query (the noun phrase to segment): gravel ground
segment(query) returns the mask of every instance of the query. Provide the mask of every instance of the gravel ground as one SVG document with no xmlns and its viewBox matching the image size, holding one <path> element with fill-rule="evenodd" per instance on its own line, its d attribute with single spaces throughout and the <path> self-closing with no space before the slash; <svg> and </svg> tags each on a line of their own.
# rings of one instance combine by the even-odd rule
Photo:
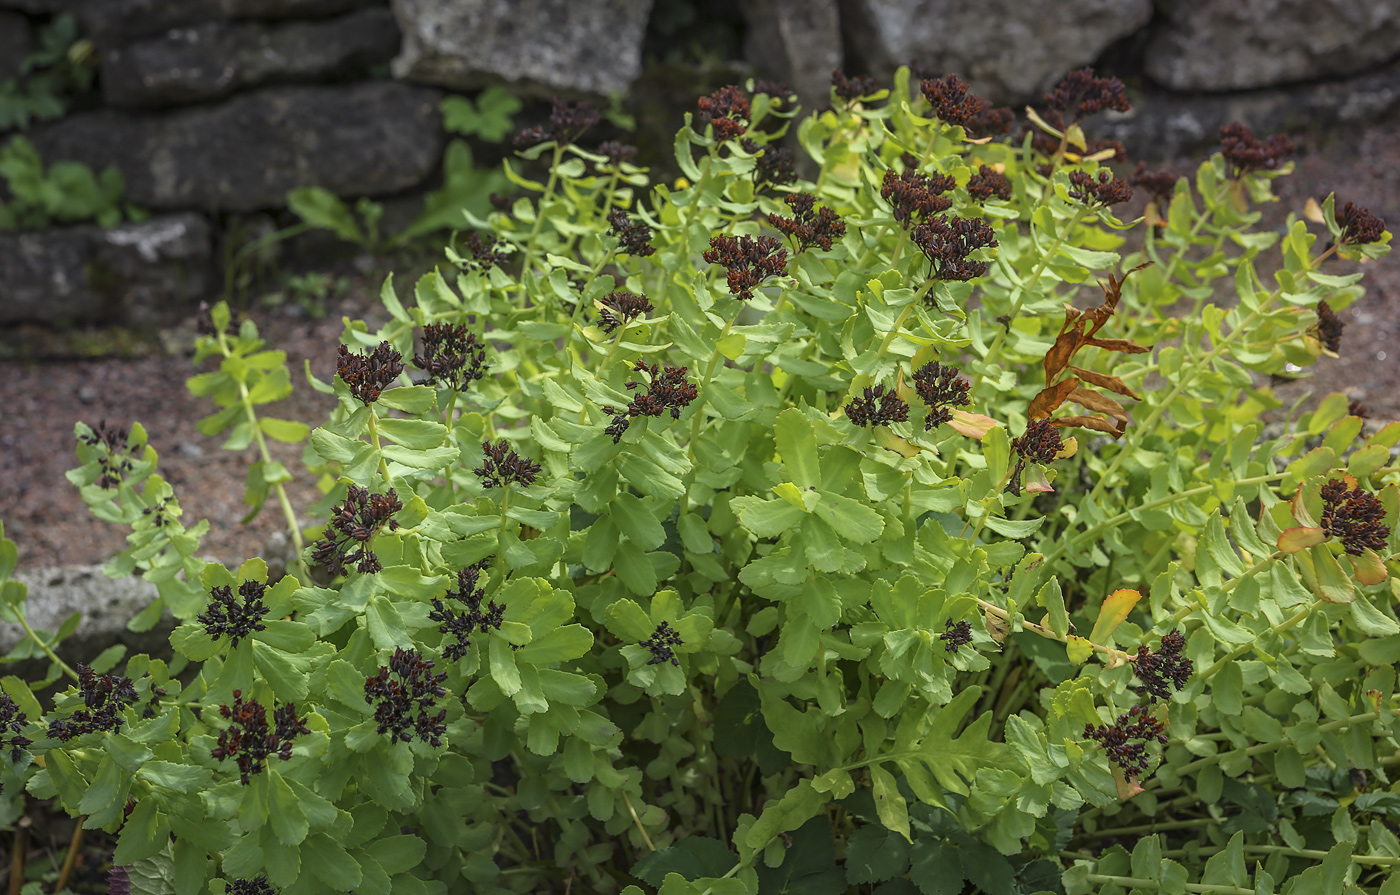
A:
<svg viewBox="0 0 1400 895">
<path fill-rule="evenodd" d="M 187 355 L 176 354 L 131 360 L 113 359 L 43 363 L 0 361 L 0 376 L 9 385 L 0 427 L 0 516 L 6 535 L 17 541 L 23 569 L 101 562 L 123 546 L 124 532 L 93 519 L 62 473 L 74 465 L 73 421 L 122 425 L 142 421 L 161 457 L 160 471 L 174 486 L 184 508 L 186 524 L 207 516 L 213 526 L 204 543 L 206 554 L 234 562 L 257 553 L 283 521 L 273 502 L 255 521 L 243 527 L 242 483 L 255 449 L 237 453 L 220 450 L 221 439 L 203 437 L 194 426 L 213 406 L 188 394 L 184 382 L 196 371 Z M 1356 131 L 1311 138 L 1301 146 L 1296 173 L 1276 183 L 1282 201 L 1267 208 L 1266 225 L 1278 227 L 1289 211 L 1300 211 L 1306 199 L 1336 191 L 1340 203 L 1350 200 L 1400 226 L 1400 122 L 1387 122 Z M 1344 313 L 1348 325 L 1340 359 L 1323 358 L 1302 388 L 1319 396 L 1342 389 L 1367 404 L 1374 419 L 1400 419 L 1400 345 L 1395 341 L 1400 318 L 1400 256 L 1400 251 L 1369 270 L 1367 298 Z M 300 373 L 307 357 L 317 377 L 332 378 L 341 315 L 362 316 L 371 309 L 379 284 L 359 280 L 347 301 L 319 322 L 294 319 L 278 312 L 253 315 L 271 346 L 287 350 L 296 389 L 291 399 L 266 409 L 272 414 L 314 423 L 325 418 L 327 399 L 309 389 Z M 291 490 L 294 506 L 305 507 L 319 495 L 303 473 Z M 298 448 L 274 444 L 274 455 L 296 473 L 300 469 Z M 1183 160 L 1169 168 L 1183 174 L 1194 171 L 1197 160 Z"/>
</svg>

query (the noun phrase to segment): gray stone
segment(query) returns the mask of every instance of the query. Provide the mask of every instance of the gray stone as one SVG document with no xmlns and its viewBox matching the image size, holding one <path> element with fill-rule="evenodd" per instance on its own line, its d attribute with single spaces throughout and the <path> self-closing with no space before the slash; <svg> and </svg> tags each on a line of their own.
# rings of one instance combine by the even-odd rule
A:
<svg viewBox="0 0 1400 895">
<path fill-rule="evenodd" d="M 207 296 L 211 274 L 211 236 L 209 224 L 201 215 L 188 213 L 158 217 L 105 230 L 95 226 L 76 226 L 23 234 L 0 234 L 0 290 L 0 324 L 35 323 L 66 327 L 75 324 L 117 322 L 140 327 L 151 327 L 172 305 L 187 304 Z"/>
<path fill-rule="evenodd" d="M 159 34 L 169 29 L 206 22 L 240 19 L 259 19 L 272 20 L 322 17 L 340 14 L 366 5 L 372 0 L 0 0 L 0 7 L 8 7 L 39 14 L 72 13 L 78 21 L 83 35 L 94 40 L 102 50 L 113 48 L 130 39 Z"/>
<path fill-rule="evenodd" d="M 1053 87 L 1068 71 L 1093 63 L 1108 45 L 1145 25 L 1152 16 L 1152 0 L 1083 0 L 1079 2 L 1031 3 L 1020 0 L 842 0 L 842 20 L 845 31 L 873 74 L 887 77 L 897 66 L 916 60 L 945 73 L 959 74 L 978 93 L 997 103 L 1031 100 Z"/>
<path fill-rule="evenodd" d="M 1123 141 L 1131 158 L 1163 159 L 1199 153 L 1217 147 L 1219 127 L 1235 121 L 1246 124 L 1260 136 L 1276 133 L 1297 135 L 1300 131 L 1362 125 L 1400 116 L 1400 63 L 1391 63 L 1362 76 L 1308 86 L 1225 94 L 1185 96 L 1154 90 L 1135 102 L 1133 111 L 1123 116 L 1108 114 L 1088 125 L 1091 138 L 1109 137 Z"/>
<path fill-rule="evenodd" d="M 367 8 L 328 20 L 281 24 L 210 22 L 185 28 L 173 28 L 158 36 L 112 49 L 102 56 L 101 81 L 104 98 L 109 105 L 124 107 L 161 106 L 212 100 L 261 83 L 321 80 L 366 74 L 372 65 L 388 62 L 399 49 L 399 34 L 388 8 Z"/>
<path fill-rule="evenodd" d="M 1163 4 L 1164 22 L 1154 27 L 1144 55 L 1147 74 L 1163 85 L 1180 91 L 1227 91 L 1262 87 L 1354 73 L 1400 56 L 1400 4 L 1393 0 L 1197 0 Z"/>
<path fill-rule="evenodd" d="M 626 90 L 640 72 L 642 43 L 653 0 L 392 0 L 392 7 L 404 36 L 404 46 L 392 69 L 396 77 L 460 89 L 474 89 L 503 79 L 542 93 L 565 91 L 601 94 Z"/>
<path fill-rule="evenodd" d="M 386 195 L 412 187 L 436 171 L 444 143 L 436 90 L 391 82 L 366 82 L 343 86 L 268 87 L 235 96 L 219 104 L 150 115 L 108 110 L 77 114 L 35 132 L 33 141 L 45 160 L 73 159 L 99 170 L 113 164 L 125 175 L 128 201 L 150 208 L 250 211 L 284 206 L 287 191 L 301 186 L 320 186 L 342 196 Z"/>
<path fill-rule="evenodd" d="M 105 576 L 101 566 L 74 566 L 46 570 L 16 573 L 13 578 L 28 586 L 27 619 L 33 629 L 54 632 L 74 612 L 82 612 L 82 619 L 76 632 L 62 643 L 56 652 L 70 664 L 91 662 L 102 651 L 119 643 L 127 646 L 129 655 L 148 653 L 159 658 L 171 655 L 168 639 L 175 620 L 168 614 L 149 631 L 138 633 L 127 630 L 127 622 L 151 603 L 157 595 L 155 587 L 139 577 L 113 579 Z M 24 629 L 15 623 L 0 622 L 0 653 L 8 653 L 25 635 Z M 36 669 L 6 667 L 6 674 L 28 671 L 42 673 L 43 663 L 35 663 Z"/>
<path fill-rule="evenodd" d="M 743 10 L 749 26 L 745 41 L 745 55 L 756 70 L 770 77 L 786 81 L 797 93 L 806 109 L 820 108 L 829 98 L 831 72 L 843 64 L 840 23 L 836 0 L 754 0 L 744 4 Z"/>
<path fill-rule="evenodd" d="M 16 77 L 20 72 L 20 65 L 33 49 L 33 32 L 26 17 L 16 13 L 0 12 L 0 82 Z"/>
</svg>

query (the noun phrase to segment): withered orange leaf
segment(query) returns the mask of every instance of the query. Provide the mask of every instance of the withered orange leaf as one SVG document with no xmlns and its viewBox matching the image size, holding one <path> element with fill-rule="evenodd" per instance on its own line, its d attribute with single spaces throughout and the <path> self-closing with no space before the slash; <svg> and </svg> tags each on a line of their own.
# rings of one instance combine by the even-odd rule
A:
<svg viewBox="0 0 1400 895">
<path fill-rule="evenodd" d="M 1095 416 L 1075 416 L 1055 419 L 1050 422 L 1054 425 L 1061 427 L 1081 427 L 1103 432 L 1111 435 L 1116 439 L 1124 433 L 1118 429 L 1108 420 Z"/>
<path fill-rule="evenodd" d="M 1119 427 L 1124 430 L 1129 417 L 1121 404 L 1112 398 L 1081 387 L 1073 390 L 1067 398 L 1090 410 L 1107 414 L 1123 424 Z"/>
<path fill-rule="evenodd" d="M 1089 383 L 1109 390 L 1115 393 L 1136 399 L 1141 400 L 1140 396 L 1124 383 L 1120 378 L 1070 365 L 1067 369 L 1081 379 Z"/>
<path fill-rule="evenodd" d="M 1125 339 L 1107 339 L 1089 338 L 1084 343 L 1112 351 L 1131 354 L 1144 353 L 1150 351 L 1150 347 L 1141 345 L 1131 340 Z"/>
<path fill-rule="evenodd" d="M 1044 419 L 1049 417 L 1080 384 L 1080 380 L 1072 377 L 1052 386 L 1048 386 L 1033 398 L 1028 409 L 1028 415 L 1030 419 Z"/>
</svg>

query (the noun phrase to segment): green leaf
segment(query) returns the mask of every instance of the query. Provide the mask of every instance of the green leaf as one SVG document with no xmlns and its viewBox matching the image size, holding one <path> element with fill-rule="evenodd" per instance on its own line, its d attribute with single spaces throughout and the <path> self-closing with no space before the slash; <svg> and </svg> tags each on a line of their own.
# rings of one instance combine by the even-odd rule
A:
<svg viewBox="0 0 1400 895">
<path fill-rule="evenodd" d="M 880 514 L 867 505 L 840 495 L 823 492 L 821 500 L 813 510 L 813 514 L 827 523 L 840 537 L 857 544 L 866 544 L 876 539 L 884 529 L 884 521 Z"/>
<path fill-rule="evenodd" d="M 790 408 L 780 414 L 774 428 L 774 434 L 779 454 L 791 482 L 801 489 L 816 488 L 821 482 L 816 437 L 811 421 L 798 409 Z"/>
<path fill-rule="evenodd" d="M 409 414 L 420 414 L 428 412 L 437 412 L 436 399 L 436 391 L 430 387 L 425 385 L 395 387 L 381 392 L 377 403 L 385 407 L 402 411 Z M 379 418 L 378 423 L 388 422 L 388 418 Z"/>
<path fill-rule="evenodd" d="M 1316 592 L 1318 597 L 1327 602 L 1334 603 L 1351 603 L 1355 598 L 1355 590 L 1351 580 L 1326 544 L 1318 544 L 1310 547 L 1309 554 L 1313 561 L 1317 577 Z"/>
<path fill-rule="evenodd" d="M 912 841 L 910 833 L 908 807 L 893 776 L 877 764 L 870 767 L 874 799 L 878 816 L 886 828 L 901 835 L 907 841 Z"/>
<path fill-rule="evenodd" d="M 610 506 L 609 513 L 618 529 L 641 548 L 645 550 L 653 550 L 661 546 L 665 540 L 665 532 L 661 524 L 641 500 L 633 495 L 624 492 L 617 495 Z"/>
<path fill-rule="evenodd" d="M 427 451 L 439 447 L 447 440 L 447 428 L 439 422 L 415 419 L 384 418 L 377 421 L 377 428 L 382 435 L 410 450 L 417 451 Z"/>
<path fill-rule="evenodd" d="M 349 208 L 330 191 L 320 187 L 310 186 L 290 190 L 286 197 L 287 207 L 313 227 L 330 230 L 344 240 L 357 245 L 364 245 L 366 240 Z"/>
<path fill-rule="evenodd" d="M 113 855 L 113 863 L 124 865 L 158 854 L 168 845 L 171 828 L 168 817 L 159 811 L 155 798 L 146 798 L 137 803 L 136 807 L 127 818 L 120 835 L 117 847 Z"/>
<path fill-rule="evenodd" d="M 1037 603 L 1047 610 L 1051 630 L 1060 638 L 1067 637 L 1069 629 L 1069 619 L 1058 578 L 1052 577 L 1041 589 L 1037 595 Z"/>
<path fill-rule="evenodd" d="M 667 874 L 676 872 L 688 880 L 723 877 L 739 862 L 738 856 L 724 843 L 716 839 L 694 835 L 690 835 L 680 839 L 672 846 L 648 853 L 632 867 L 631 871 L 634 876 L 654 886 L 661 886 Z"/>
<path fill-rule="evenodd" d="M 909 867 L 909 843 L 902 835 L 871 825 L 858 827 L 847 840 L 845 863 L 847 883 L 854 885 L 880 882 L 902 875 Z"/>
<path fill-rule="evenodd" d="M 744 834 L 746 847 L 756 850 L 761 849 L 780 834 L 797 828 L 816 815 L 823 808 L 824 796 L 813 789 L 811 779 L 803 779 L 791 788 L 776 802 L 769 802 L 753 825 Z"/>
<path fill-rule="evenodd" d="M 145 762 L 137 772 L 136 776 L 149 784 L 177 792 L 198 792 L 203 790 L 212 778 L 213 772 L 207 768 L 184 765 L 164 761 L 155 760 Z"/>
<path fill-rule="evenodd" d="M 290 846 L 297 845 L 305 839 L 310 828 L 299 798 L 287 781 L 274 770 L 268 769 L 265 773 L 269 774 L 269 819 L 273 832 L 281 843 Z"/>
<path fill-rule="evenodd" d="M 796 507 L 786 500 L 768 500 L 754 496 L 747 495 L 731 498 L 730 506 L 746 529 L 758 537 L 776 537 L 791 528 L 806 516 L 805 510 Z"/>
<path fill-rule="evenodd" d="M 510 643 L 502 636 L 491 636 L 490 641 L 490 665 L 492 677 L 506 696 L 513 696 L 521 690 L 521 678 Z"/>
<path fill-rule="evenodd" d="M 414 869 L 421 863 L 426 850 L 426 843 L 421 836 L 407 834 L 377 838 L 365 847 L 366 852 L 390 875 L 405 873 Z"/>
</svg>

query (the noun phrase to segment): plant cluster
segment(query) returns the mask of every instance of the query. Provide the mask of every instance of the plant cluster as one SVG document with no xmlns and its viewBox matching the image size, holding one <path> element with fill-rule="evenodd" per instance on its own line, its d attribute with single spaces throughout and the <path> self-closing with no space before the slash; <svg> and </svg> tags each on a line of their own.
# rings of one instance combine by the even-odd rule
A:
<svg viewBox="0 0 1400 895">
<path fill-rule="evenodd" d="M 198 355 L 220 364 L 189 383 L 220 408 L 200 428 L 258 452 L 247 490 L 254 511 L 276 493 L 301 559 L 274 581 L 260 558 L 232 570 L 199 554 L 207 521 L 188 526 L 139 424 L 121 439 L 80 425 L 75 483 L 96 515 L 131 531 L 109 574 L 142 574 L 161 596 L 132 626 L 175 616 L 170 660 L 108 652 L 73 670 L 54 651 L 76 620 L 51 633 L 29 626 L 12 543 L 0 538 L 0 616 L 27 632 L 9 658 L 49 657 L 45 680 L 3 679 L 0 816 L 16 818 L 25 798 L 55 799 L 86 826 L 116 832 L 122 874 L 166 873 L 180 892 L 610 893 L 683 895 L 1192 892 L 1207 895 L 1393 895 L 1400 861 L 1398 539 L 1400 423 L 1365 422 L 1341 393 L 1283 408 L 1269 378 L 1328 362 L 1324 319 L 1363 298 L 1357 261 L 1384 257 L 1391 237 L 1373 217 L 1326 196 L 1276 231 L 1257 227 L 1274 179 L 1289 172 L 1286 142 L 1232 129 L 1192 178 L 1136 177 L 1154 210 L 1130 219 L 1119 146 L 1096 146 L 1082 129 L 1097 111 L 1126 107 L 1121 83 L 1076 71 L 1009 142 L 971 135 L 992 113 L 954 78 L 913 83 L 903 68 L 890 86 L 838 77 L 831 108 L 799 120 L 789 100 L 733 86 L 706 98 L 675 139 L 682 179 L 666 184 L 575 144 L 592 113 L 572 105 L 505 172 L 532 199 L 466 222 L 507 260 L 432 272 L 406 290 L 384 283 L 384 325 L 346 320 L 333 381 L 305 376 L 337 406 L 315 429 L 258 415 L 291 388 L 284 357 L 216 306 Z M 291 473 L 268 458 L 263 436 L 306 442 L 305 462 L 324 492 L 306 527 L 281 488 Z M 817 175 L 787 183 L 758 173 L 772 138 L 790 126 Z M 34 693 L 65 675 L 74 683 L 46 710 Z"/>
</svg>

